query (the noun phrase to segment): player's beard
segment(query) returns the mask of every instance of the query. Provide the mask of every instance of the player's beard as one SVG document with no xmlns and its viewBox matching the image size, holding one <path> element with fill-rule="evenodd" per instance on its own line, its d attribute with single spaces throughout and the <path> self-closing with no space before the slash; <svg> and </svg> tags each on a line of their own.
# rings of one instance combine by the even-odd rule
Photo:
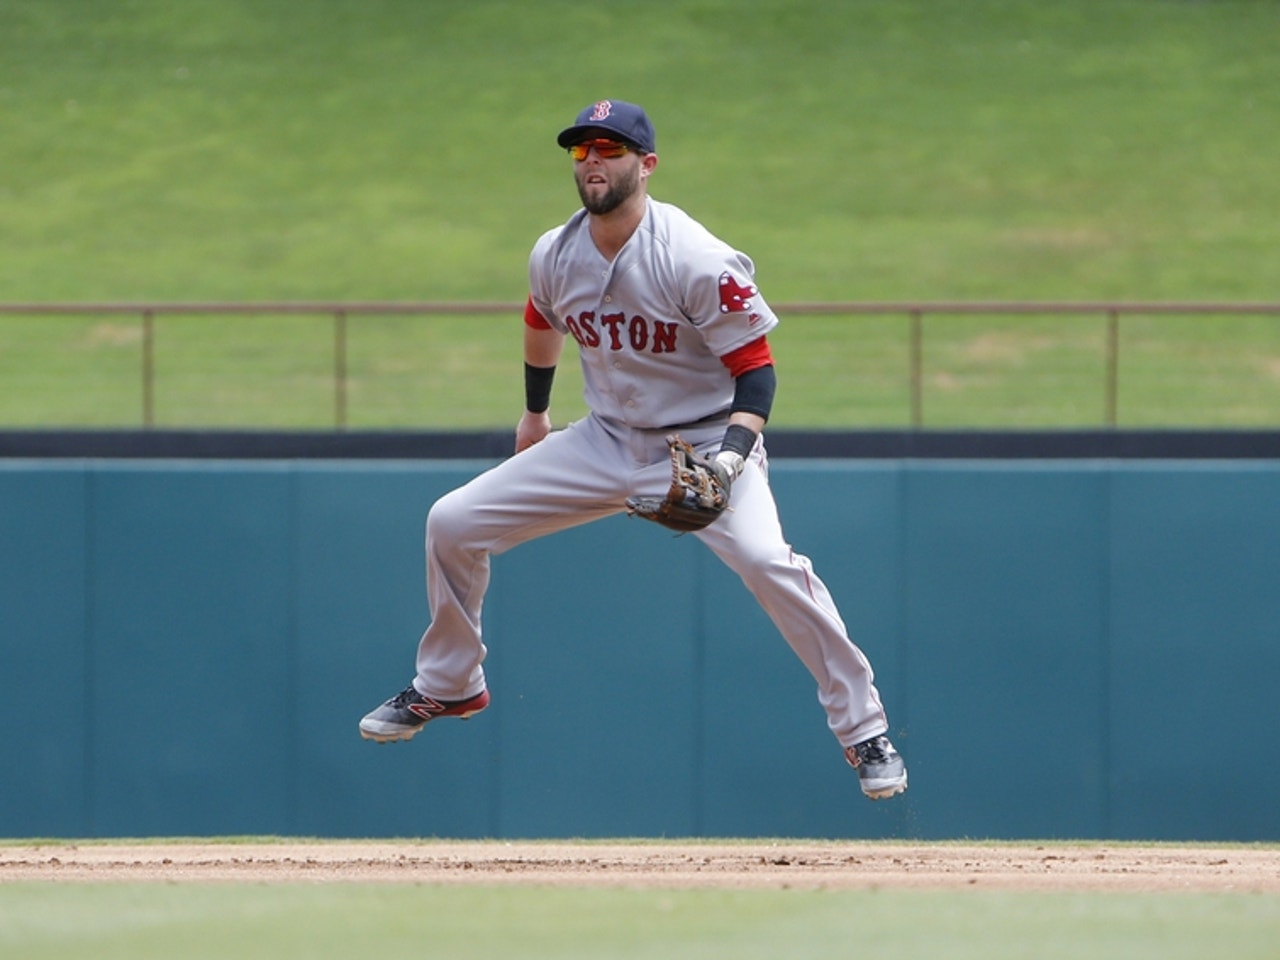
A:
<svg viewBox="0 0 1280 960">
<path fill-rule="evenodd" d="M 617 180 L 609 185 L 603 194 L 590 194 L 582 176 L 575 179 L 581 201 L 588 212 L 594 215 L 605 215 L 615 210 L 637 193 L 640 183 L 638 165 L 621 174 Z"/>
</svg>

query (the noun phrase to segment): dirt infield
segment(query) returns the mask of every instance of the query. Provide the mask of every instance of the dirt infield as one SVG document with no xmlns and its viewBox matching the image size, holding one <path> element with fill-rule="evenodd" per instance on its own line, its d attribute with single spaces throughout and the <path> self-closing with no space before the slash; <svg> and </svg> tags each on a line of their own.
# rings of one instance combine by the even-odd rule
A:
<svg viewBox="0 0 1280 960">
<path fill-rule="evenodd" d="M 253 842 L 103 842 L 0 845 L 0 882 L 35 881 L 114 882 L 328 882 L 444 884 L 534 884 L 568 886 L 755 888 L 956 888 L 1082 891 L 1280 892 L 1280 848 L 1272 846 L 1139 845 L 1079 843 L 924 843 L 837 841 L 614 842 L 282 841 Z"/>
</svg>

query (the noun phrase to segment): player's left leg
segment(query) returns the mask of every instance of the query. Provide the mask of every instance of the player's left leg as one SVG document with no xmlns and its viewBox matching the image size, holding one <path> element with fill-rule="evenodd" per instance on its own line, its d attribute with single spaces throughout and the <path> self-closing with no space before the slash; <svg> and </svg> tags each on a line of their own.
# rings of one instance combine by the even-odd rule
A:
<svg viewBox="0 0 1280 960">
<path fill-rule="evenodd" d="M 741 578 L 818 683 L 818 698 L 827 715 L 829 727 L 846 751 L 846 758 L 858 769 L 863 791 L 873 798 L 892 795 L 906 788 L 906 773 L 901 760 L 885 736 L 889 724 L 875 684 L 871 663 L 852 640 L 827 588 L 806 557 L 796 552 L 784 538 L 761 450 L 757 451 L 733 486 L 730 511 L 697 535 Z"/>
</svg>

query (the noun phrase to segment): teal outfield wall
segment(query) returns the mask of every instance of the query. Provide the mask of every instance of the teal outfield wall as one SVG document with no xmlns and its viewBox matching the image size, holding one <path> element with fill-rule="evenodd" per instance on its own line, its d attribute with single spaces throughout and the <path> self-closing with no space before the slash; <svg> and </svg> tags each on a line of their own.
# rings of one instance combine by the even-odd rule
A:
<svg viewBox="0 0 1280 960">
<path fill-rule="evenodd" d="M 697 542 L 619 517 L 533 543 L 496 559 L 486 618 L 493 707 L 469 722 L 439 721 L 409 744 L 377 746 L 357 737 L 358 717 L 407 683 L 425 614 L 422 525 L 431 501 L 485 466 L 480 462 L 0 460 L 0 836 L 288 835 L 506 837 L 693 835 L 1280 840 L 1280 471 L 1277 461 L 775 461 L 772 475 L 789 537 L 829 584 L 854 635 L 872 658 L 912 780 L 906 797 L 879 805 L 863 800 L 816 703 L 812 681 L 742 588 Z"/>
</svg>

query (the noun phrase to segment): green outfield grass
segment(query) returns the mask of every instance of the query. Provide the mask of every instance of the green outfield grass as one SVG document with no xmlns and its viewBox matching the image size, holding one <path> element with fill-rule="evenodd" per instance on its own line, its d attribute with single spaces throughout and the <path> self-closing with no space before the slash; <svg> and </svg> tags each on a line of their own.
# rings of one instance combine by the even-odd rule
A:
<svg viewBox="0 0 1280 960">
<path fill-rule="evenodd" d="M 523 300 L 527 251 L 539 232 L 565 219 L 577 201 L 553 135 L 588 101 L 609 95 L 645 102 L 658 125 L 660 158 L 653 194 L 681 205 L 756 259 L 760 287 L 772 302 L 984 299 L 1277 301 L 1280 293 L 1280 182 L 1273 170 L 1280 139 L 1280 6 L 1265 0 L 1080 0 L 1066 5 L 1023 0 L 653 0 L 646 2 L 393 0 L 174 4 L 158 1 L 10 0 L 0 7 L 0 301 Z M 991 319 L 927 324 L 925 425 L 1095 426 L 1103 417 L 1099 321 Z M 324 320 L 162 320 L 156 345 L 158 426 L 332 426 L 331 355 Z M 509 426 L 518 403 L 518 317 L 423 322 L 384 318 L 354 329 L 350 426 Z M 1280 319 L 1137 322 L 1122 332 L 1120 425 L 1278 425 L 1280 421 Z M 132 426 L 140 421 L 137 326 L 124 318 L 0 318 L 0 426 Z M 904 322 L 792 318 L 774 337 L 783 388 L 774 423 L 785 426 L 903 425 L 908 419 Z M 556 396 L 562 420 L 581 409 L 569 375 Z"/>
<path fill-rule="evenodd" d="M 645 890 L 527 887 L 331 885 L 39 884 L 0 885 L 0 954 L 31 960 L 92 956 L 96 960 L 169 960 L 173 957 L 290 960 L 416 955 L 561 960 L 615 958 L 634 960 L 828 958 L 860 955 L 918 960 L 1201 960 L 1205 957 L 1273 958 L 1280 933 L 1280 899 L 1272 895 L 1104 894 L 902 891 L 811 891 Z"/>
</svg>

